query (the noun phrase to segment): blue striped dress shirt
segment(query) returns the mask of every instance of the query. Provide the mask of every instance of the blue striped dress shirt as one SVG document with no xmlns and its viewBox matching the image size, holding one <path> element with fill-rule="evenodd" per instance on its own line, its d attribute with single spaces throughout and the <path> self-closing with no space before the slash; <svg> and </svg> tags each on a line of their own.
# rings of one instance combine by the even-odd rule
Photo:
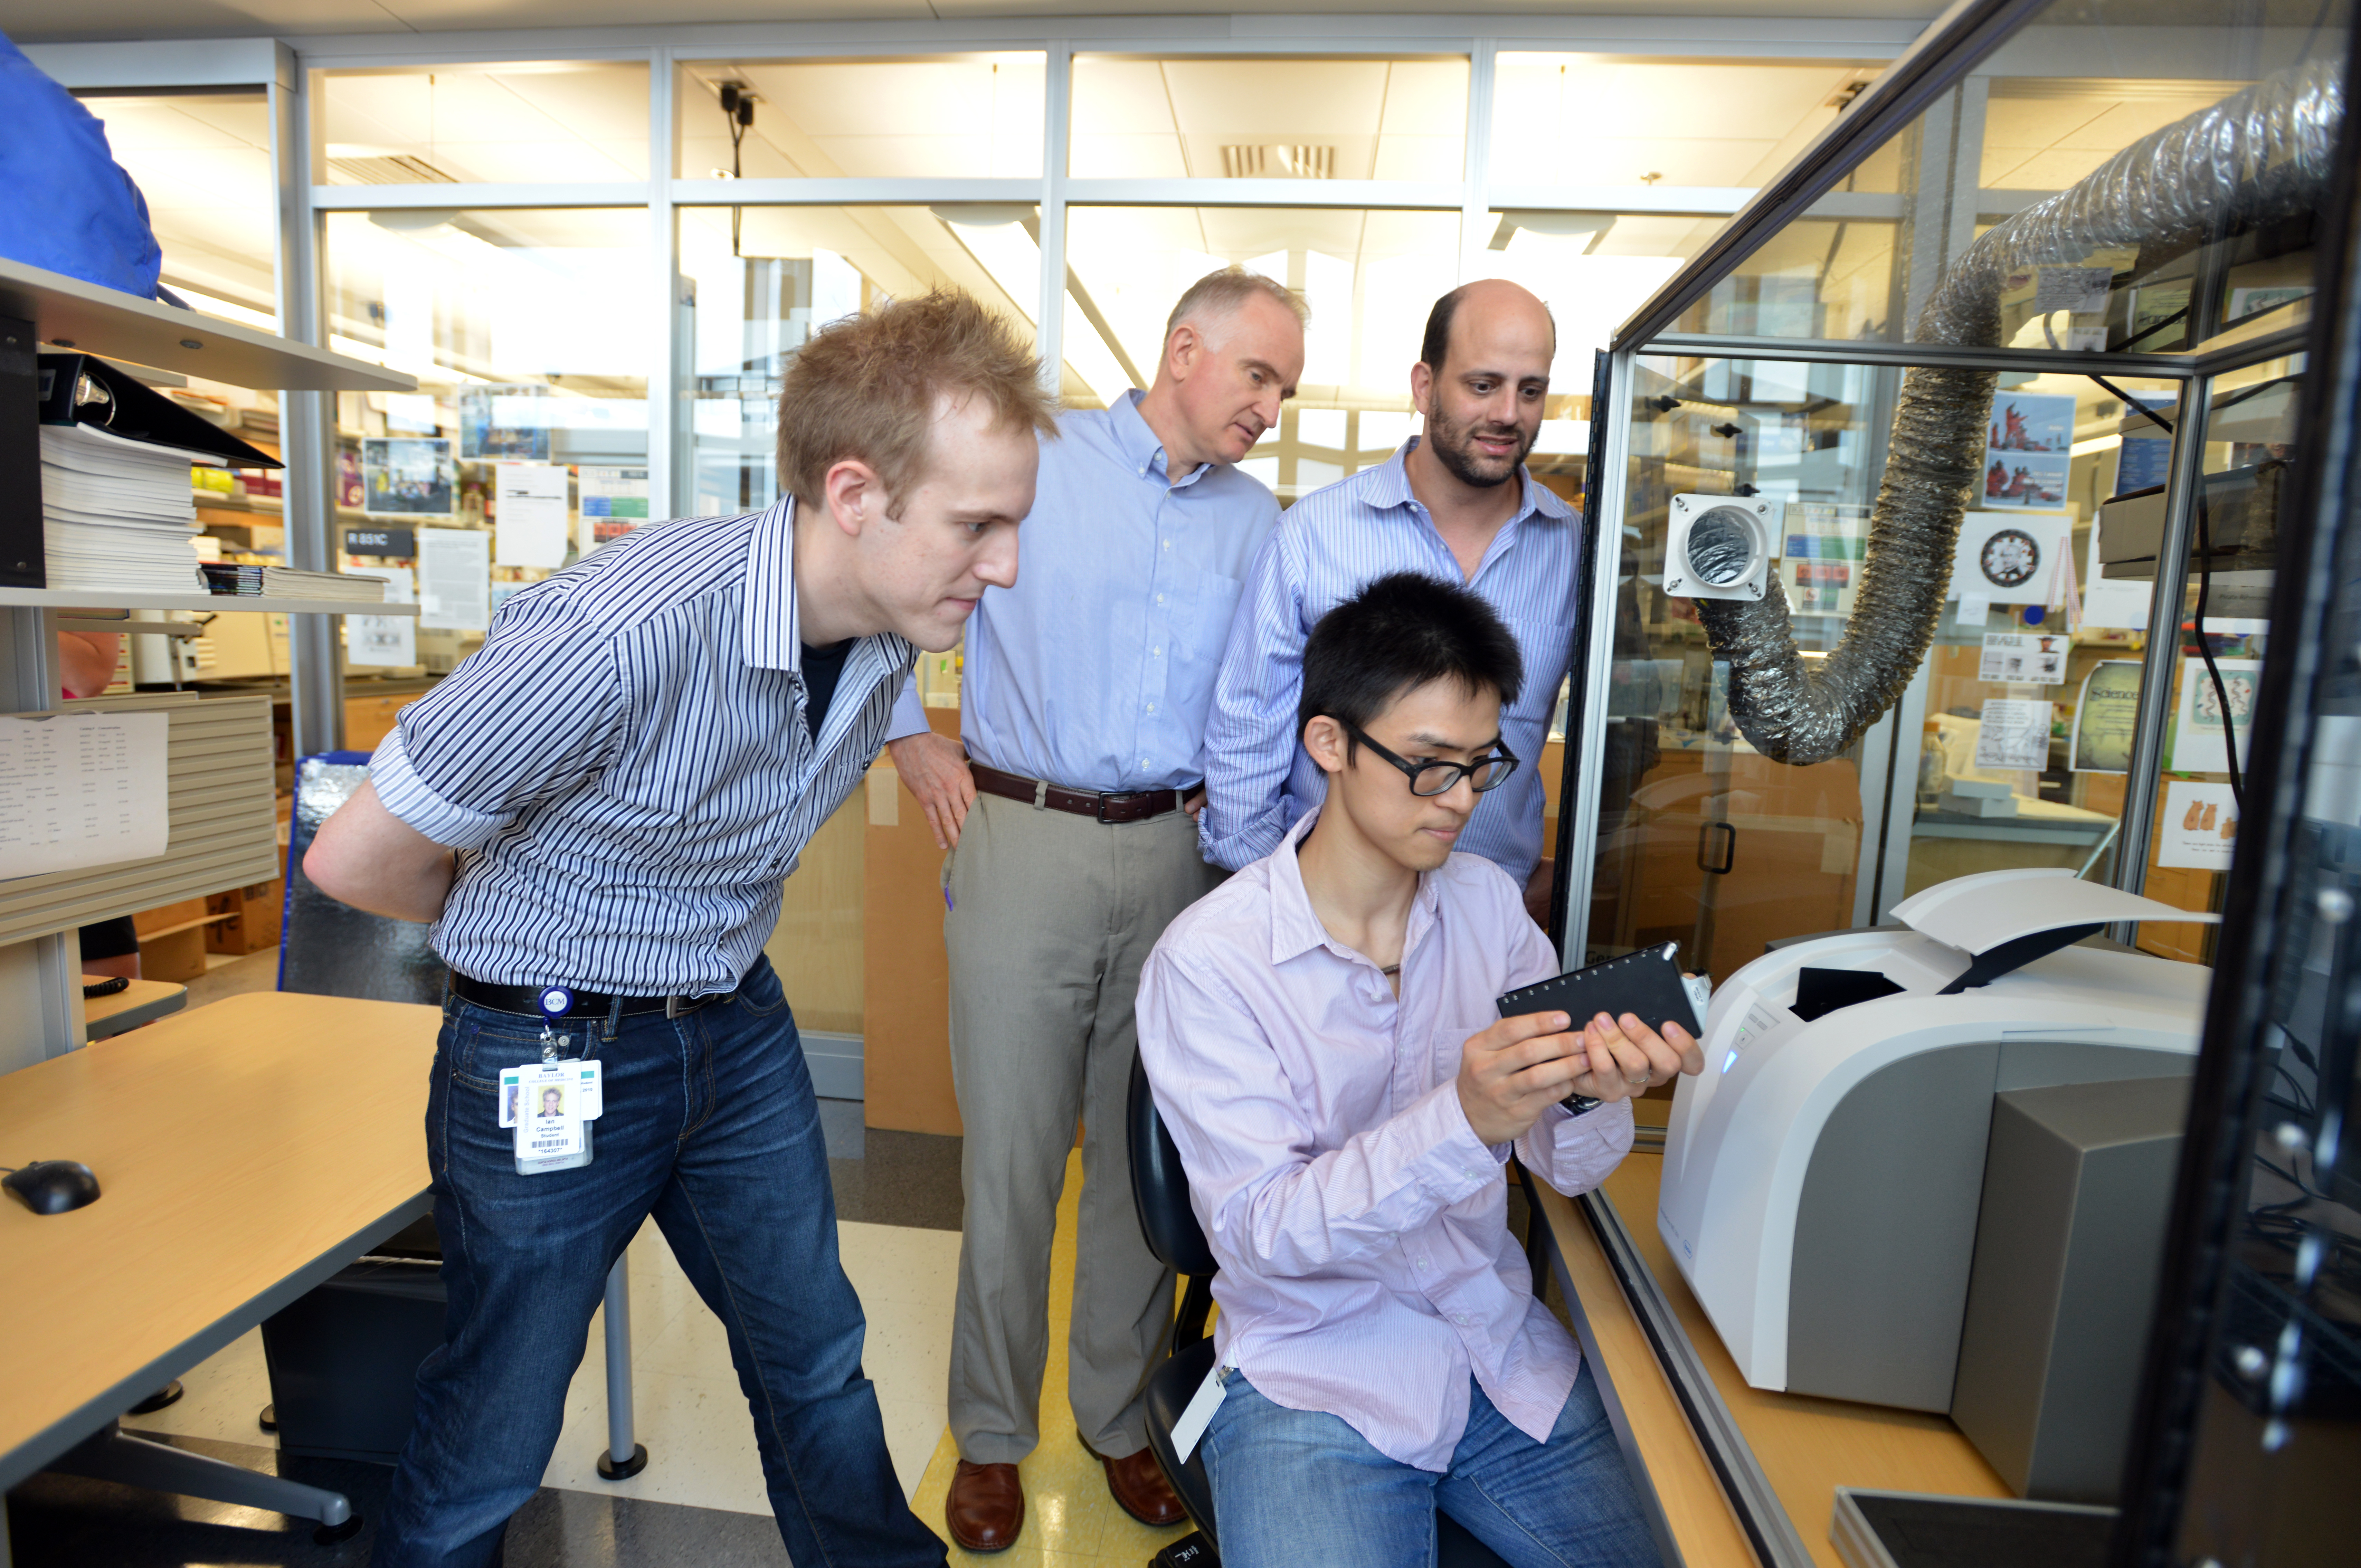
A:
<svg viewBox="0 0 2361 1568">
<path fill-rule="evenodd" d="M 1161 442 L 1137 411 L 1136 390 L 1107 410 L 1063 412 L 1060 439 L 1042 441 L 1035 507 L 1023 524 L 1019 576 L 1014 588 L 988 588 L 967 622 L 961 695 L 961 733 L 973 760 L 1006 772 L 1080 789 L 1117 792 L 1193 786 L 1203 777 L 1206 709 L 1246 570 L 1279 518 L 1278 501 L 1261 483 L 1229 465 L 1204 464 L 1174 480 L 1167 475 Z M 898 708 L 888 739 L 921 732 L 928 727 L 913 691 Z"/>
<path fill-rule="evenodd" d="M 1273 852 L 1296 819 L 1324 798 L 1325 776 L 1296 741 L 1302 650 L 1312 628 L 1334 606 L 1378 576 L 1411 570 L 1469 587 L 1492 606 L 1518 640 L 1524 665 L 1521 696 L 1502 716 L 1502 739 L 1521 763 L 1505 784 L 1481 796 L 1455 848 L 1493 861 L 1523 885 L 1539 862 L 1544 799 L 1541 756 L 1574 640 L 1579 532 L 1568 505 L 1520 470 L 1520 509 L 1493 538 L 1471 582 L 1408 483 L 1404 459 L 1420 438 L 1414 436 L 1387 462 L 1304 497 L 1290 509 L 1255 562 L 1223 659 L 1206 737 L 1208 801 L 1199 824 L 1205 858 L 1233 872 Z"/>
<path fill-rule="evenodd" d="M 457 972 L 491 983 L 553 984 L 641 996 L 731 991 L 767 941 L 802 846 L 858 784 L 882 745 L 895 695 L 916 660 L 913 645 L 890 632 L 863 638 L 851 650 L 816 742 L 807 727 L 794 584 L 792 499 L 760 512 L 644 526 L 505 603 L 484 646 L 402 716 L 373 756 L 370 777 L 387 810 L 433 840 L 459 850 L 457 873 L 433 943 Z"/>
</svg>

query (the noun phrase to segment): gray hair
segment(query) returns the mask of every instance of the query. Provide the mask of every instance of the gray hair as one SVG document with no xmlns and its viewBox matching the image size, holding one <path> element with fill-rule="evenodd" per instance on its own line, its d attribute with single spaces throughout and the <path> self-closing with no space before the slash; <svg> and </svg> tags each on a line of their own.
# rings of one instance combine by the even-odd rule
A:
<svg viewBox="0 0 2361 1568">
<path fill-rule="evenodd" d="M 1291 313 L 1301 326 L 1308 323 L 1312 314 L 1308 304 L 1300 294 L 1278 281 L 1234 263 L 1200 278 L 1182 293 L 1167 320 L 1167 336 L 1185 321 L 1204 323 L 1226 320 L 1251 299 L 1258 294 L 1279 302 Z"/>
</svg>

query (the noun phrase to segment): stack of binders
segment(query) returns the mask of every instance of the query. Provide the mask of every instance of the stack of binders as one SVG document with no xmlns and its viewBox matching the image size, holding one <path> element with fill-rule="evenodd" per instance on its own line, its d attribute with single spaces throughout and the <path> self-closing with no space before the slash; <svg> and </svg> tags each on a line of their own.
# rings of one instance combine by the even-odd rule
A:
<svg viewBox="0 0 2361 1568">
<path fill-rule="evenodd" d="M 192 541 L 197 530 L 192 487 L 192 464 L 277 469 L 280 463 L 148 389 L 120 368 L 88 355 L 47 353 L 38 356 L 40 411 L 40 472 L 47 587 L 52 589 L 191 593 L 203 587 Z"/>
<path fill-rule="evenodd" d="M 197 527 L 190 483 L 192 452 L 121 438 L 92 424 L 41 426 L 41 480 L 48 586 L 53 588 L 97 588 L 187 593 L 197 587 L 197 557 L 191 543 Z"/>
</svg>

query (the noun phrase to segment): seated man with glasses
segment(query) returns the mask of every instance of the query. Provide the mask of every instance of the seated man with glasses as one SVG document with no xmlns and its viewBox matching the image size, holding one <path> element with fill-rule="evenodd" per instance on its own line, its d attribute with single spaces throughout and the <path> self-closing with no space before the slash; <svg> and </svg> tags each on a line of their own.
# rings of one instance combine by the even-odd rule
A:
<svg viewBox="0 0 2361 1568">
<path fill-rule="evenodd" d="M 1506 1223 L 1505 1160 L 1511 1148 L 1536 1177 L 1568 1193 L 1596 1186 L 1632 1145 L 1631 1095 L 1702 1065 L 1697 1042 L 1674 1026 L 1662 1037 L 1633 1017 L 1498 1016 L 1495 997 L 1557 973 L 1556 953 L 1524 912 L 1519 885 L 1493 861 L 1453 850 L 1478 798 L 1519 766 L 1500 742 L 1500 717 L 1522 681 L 1518 641 L 1485 601 L 1465 587 L 1406 572 L 1373 582 L 1323 617 L 1304 644 L 1298 736 L 1326 779 L 1325 802 L 1296 821 L 1277 851 L 1246 868 L 1173 922 L 1148 961 L 1138 1004 L 1139 1049 L 1216 1259 L 1219 1399 L 1202 1435 L 1222 1554 L 1228 1568 L 1433 1562 L 1438 1507 L 1513 1564 L 1633 1564 L 1657 1556 L 1595 1387 L 1568 1332 L 1533 1297 L 1528 1264 Z"/>
</svg>

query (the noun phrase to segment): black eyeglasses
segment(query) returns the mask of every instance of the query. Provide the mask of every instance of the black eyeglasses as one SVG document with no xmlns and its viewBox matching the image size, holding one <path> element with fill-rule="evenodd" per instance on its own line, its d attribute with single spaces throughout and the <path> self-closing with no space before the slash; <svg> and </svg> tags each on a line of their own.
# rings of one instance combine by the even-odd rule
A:
<svg viewBox="0 0 2361 1568">
<path fill-rule="evenodd" d="M 1467 778 L 1477 794 L 1489 791 L 1507 780 L 1521 761 L 1498 740 L 1494 751 L 1470 763 L 1440 761 L 1412 762 L 1388 750 L 1356 726 L 1338 721 L 1356 741 L 1407 775 L 1413 795 L 1423 797 L 1440 796 L 1456 786 L 1462 778 Z"/>
</svg>

